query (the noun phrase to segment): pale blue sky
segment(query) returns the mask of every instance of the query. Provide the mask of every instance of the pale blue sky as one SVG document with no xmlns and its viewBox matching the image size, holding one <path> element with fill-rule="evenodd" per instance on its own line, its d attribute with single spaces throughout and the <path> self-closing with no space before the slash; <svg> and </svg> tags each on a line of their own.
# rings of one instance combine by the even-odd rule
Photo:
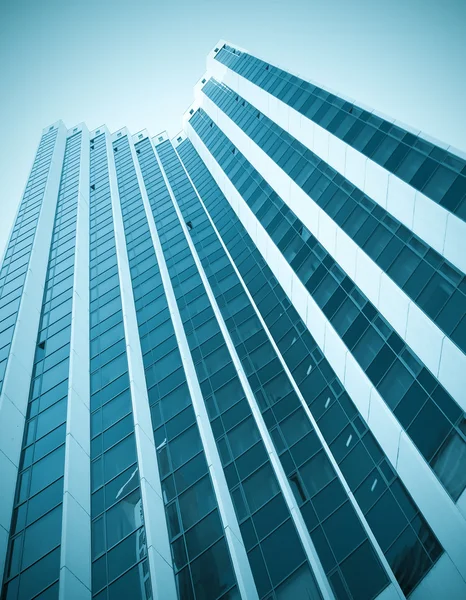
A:
<svg viewBox="0 0 466 600">
<path fill-rule="evenodd" d="M 111 131 L 125 125 L 134 133 L 146 126 L 153 135 L 166 128 L 172 136 L 180 130 L 182 113 L 192 101 L 192 87 L 205 70 L 205 56 L 221 37 L 269 60 L 340 91 L 466 151 L 466 0 L 237 0 L 23 0 L 0 0 L 0 117 L 3 139 L 0 148 L 0 257 L 31 166 L 42 128 L 61 118 L 69 128 L 84 120 L 90 129 L 106 123 Z"/>
</svg>

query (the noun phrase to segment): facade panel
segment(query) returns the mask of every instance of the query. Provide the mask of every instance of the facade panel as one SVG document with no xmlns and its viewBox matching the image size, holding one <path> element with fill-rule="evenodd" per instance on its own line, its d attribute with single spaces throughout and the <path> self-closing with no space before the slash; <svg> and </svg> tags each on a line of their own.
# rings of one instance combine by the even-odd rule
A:
<svg viewBox="0 0 466 600">
<path fill-rule="evenodd" d="M 65 502 L 64 487 L 67 420 L 69 397 L 70 346 L 74 280 L 77 215 L 82 132 L 67 138 L 44 289 L 44 295 L 30 388 L 20 463 L 5 574 L 5 597 L 32 597 L 50 585 L 57 591 L 60 571 L 60 547 L 62 531 L 62 518 Z"/>
<path fill-rule="evenodd" d="M 221 41 L 207 59 L 208 72 L 195 87 L 195 102 L 184 116 L 184 129 L 172 142 L 165 132 L 151 138 L 146 130 L 132 136 L 125 128 L 112 134 L 104 127 L 89 133 L 83 124 L 67 131 L 61 122 L 44 130 L 0 271 L 0 467 L 5 491 L 0 502 L 0 557 L 3 570 L 2 599 L 157 600 L 328 600 L 463 599 L 466 595 L 466 288 L 464 248 L 466 194 L 464 158 L 452 148 Z"/>
<path fill-rule="evenodd" d="M 412 132 L 349 101 L 226 44 L 218 51 L 215 58 L 230 69 L 249 80 L 337 137 L 353 148 L 431 199 L 466 221 L 466 160 L 439 144 L 425 139 L 416 132 Z"/>
</svg>

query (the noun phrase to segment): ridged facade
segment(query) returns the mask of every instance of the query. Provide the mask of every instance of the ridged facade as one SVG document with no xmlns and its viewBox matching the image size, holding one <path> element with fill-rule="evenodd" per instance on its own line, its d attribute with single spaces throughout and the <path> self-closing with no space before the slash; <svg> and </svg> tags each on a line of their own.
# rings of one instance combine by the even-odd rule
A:
<svg viewBox="0 0 466 600">
<path fill-rule="evenodd" d="M 0 563 L 3 574 L 2 600 L 260 600 L 466 599 L 466 155 L 428 136 L 222 41 L 207 57 L 207 72 L 195 87 L 195 102 L 183 116 L 183 130 L 171 141 L 165 132 L 151 138 L 148 132 L 89 130 L 82 124 L 68 130 L 60 121 L 44 130 L 0 269 Z"/>
</svg>

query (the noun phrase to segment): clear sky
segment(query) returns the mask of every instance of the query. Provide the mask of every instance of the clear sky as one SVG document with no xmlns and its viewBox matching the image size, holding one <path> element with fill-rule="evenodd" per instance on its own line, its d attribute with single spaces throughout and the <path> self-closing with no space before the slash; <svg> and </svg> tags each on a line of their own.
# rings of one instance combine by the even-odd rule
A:
<svg viewBox="0 0 466 600">
<path fill-rule="evenodd" d="M 221 37 L 286 68 L 337 90 L 466 151 L 466 0 L 203 0 L 0 0 L 0 118 L 3 138 L 0 147 L 0 258 L 31 166 L 42 128 L 61 118 L 69 128 L 84 120 L 91 130 L 105 122 L 111 131 L 126 125 L 133 133 L 146 127 L 154 135 L 165 128 L 173 137 L 181 127 L 181 115 L 193 100 L 192 87 L 205 70 L 205 56 Z"/>
</svg>

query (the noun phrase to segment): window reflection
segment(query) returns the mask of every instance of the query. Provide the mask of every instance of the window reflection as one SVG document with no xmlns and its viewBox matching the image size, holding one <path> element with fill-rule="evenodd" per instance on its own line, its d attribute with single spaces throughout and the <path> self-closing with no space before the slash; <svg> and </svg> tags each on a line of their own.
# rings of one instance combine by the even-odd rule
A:
<svg viewBox="0 0 466 600">
<path fill-rule="evenodd" d="M 107 547 L 111 547 L 126 535 L 143 524 L 143 516 L 140 490 L 138 489 L 130 494 L 109 510 L 106 514 Z"/>
<path fill-rule="evenodd" d="M 152 591 L 149 576 L 149 572 L 147 559 L 146 559 L 134 567 L 119 579 L 109 586 L 108 591 L 108 600 L 114 600 L 130 599 L 133 600 L 152 600 Z"/>
<path fill-rule="evenodd" d="M 277 600 L 296 600 L 300 598 L 311 600 L 316 599 L 320 599 L 321 595 L 316 583 L 310 570 L 307 565 L 302 565 L 293 575 L 277 588 L 276 593 Z"/>
<path fill-rule="evenodd" d="M 454 500 L 457 500 L 466 486 L 466 444 L 456 432 L 452 432 L 442 446 L 432 462 L 432 468 L 443 483 Z"/>
<path fill-rule="evenodd" d="M 430 567 L 431 563 L 429 557 L 417 538 L 413 530 L 408 526 L 396 541 L 387 553 L 387 558 L 396 577 L 405 594 L 408 595 L 413 589 Z"/>
<path fill-rule="evenodd" d="M 225 540 L 222 539 L 193 562 L 191 565 L 192 578 L 196 596 L 196 600 L 213 600 L 235 583 L 235 580 L 228 551 Z"/>
</svg>

